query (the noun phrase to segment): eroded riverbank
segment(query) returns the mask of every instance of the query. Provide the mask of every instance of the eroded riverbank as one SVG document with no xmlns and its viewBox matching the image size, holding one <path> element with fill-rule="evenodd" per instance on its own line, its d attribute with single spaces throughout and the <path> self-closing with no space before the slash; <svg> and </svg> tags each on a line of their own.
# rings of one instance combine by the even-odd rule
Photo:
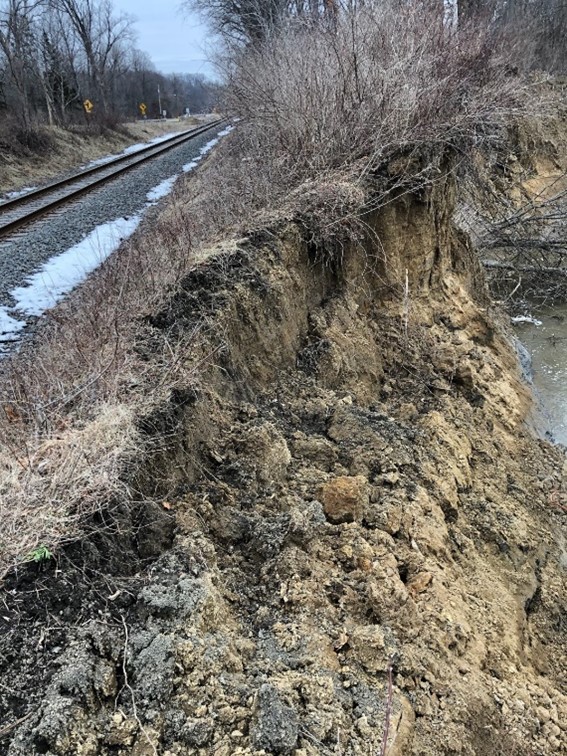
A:
<svg viewBox="0 0 567 756">
<path fill-rule="evenodd" d="M 564 545 L 567 487 L 562 450 L 533 437 L 523 425 L 531 404 L 514 349 L 492 315 L 482 272 L 468 241 L 451 226 L 455 188 L 450 172 L 424 193 L 406 194 L 374 214 L 368 238 L 322 257 L 304 223 L 306 202 L 241 237 L 211 249 L 171 294 L 140 325 L 133 348 L 150 375 L 162 375 L 164 354 L 176 354 L 175 383 L 157 402 L 134 407 L 130 428 L 140 447 L 133 480 L 123 470 L 116 494 L 86 537 L 51 563 L 8 576 L 0 674 L 13 682 L 0 696 L 10 727 L 3 741 L 6 754 L 164 754 L 182 756 L 365 754 L 379 752 L 390 707 L 389 756 L 557 754 L 565 751 L 567 661 L 563 610 L 567 597 Z M 117 406 L 89 427 L 130 415 Z M 56 453 L 78 440 L 62 429 Z"/>
</svg>

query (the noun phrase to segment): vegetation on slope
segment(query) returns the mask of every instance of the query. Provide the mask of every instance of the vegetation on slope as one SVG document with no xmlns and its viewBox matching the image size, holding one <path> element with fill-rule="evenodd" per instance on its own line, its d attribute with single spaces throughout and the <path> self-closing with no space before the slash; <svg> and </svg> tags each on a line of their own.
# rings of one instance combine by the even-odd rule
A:
<svg viewBox="0 0 567 756">
<path fill-rule="evenodd" d="M 539 88 L 503 52 L 506 33 L 484 22 L 444 24 L 437 7 L 424 15 L 424 4 L 390 2 L 360 9 L 334 7 L 319 18 L 285 20 L 255 41 L 241 38 L 225 59 L 230 107 L 242 120 L 201 172 L 176 190 L 172 203 L 140 240 L 134 239 L 46 321 L 35 342 L 3 365 L 2 571 L 16 601 L 8 607 L 9 647 L 1 662 L 15 681 L 7 733 L 10 756 L 35 750 L 60 754 L 91 753 L 329 753 L 500 754 L 557 753 L 567 710 L 564 695 L 564 629 L 557 607 L 566 594 L 561 545 L 566 489 L 561 452 L 528 436 L 522 425 L 531 405 L 512 351 L 493 314 L 470 242 L 452 226 L 458 170 L 469 150 L 499 139 L 509 118 L 534 109 Z M 44 644 L 41 617 L 61 616 Z"/>
</svg>

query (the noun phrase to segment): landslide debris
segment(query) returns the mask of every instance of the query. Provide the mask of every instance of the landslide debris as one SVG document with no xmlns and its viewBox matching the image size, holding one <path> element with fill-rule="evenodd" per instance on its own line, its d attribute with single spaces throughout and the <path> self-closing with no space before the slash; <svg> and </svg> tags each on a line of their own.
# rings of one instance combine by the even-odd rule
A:
<svg viewBox="0 0 567 756">
<path fill-rule="evenodd" d="M 455 189 L 449 178 L 420 196 L 403 196 L 372 217 L 373 235 L 345 249 L 341 259 L 322 259 L 294 220 L 280 221 L 212 254 L 189 274 L 180 290 L 149 320 L 136 347 L 149 361 L 159 340 L 174 342 L 199 324 L 206 336 L 187 357 L 170 402 L 139 421 L 154 450 L 139 481 L 138 507 L 115 505 L 95 533 L 62 555 L 57 565 L 12 576 L 4 584 L 5 635 L 0 648 L 1 753 L 9 754 L 259 755 L 380 754 L 389 709 L 388 756 L 557 754 L 567 752 L 565 507 L 567 479 L 563 451 L 531 436 L 523 424 L 530 408 L 529 391 L 522 383 L 514 349 L 490 307 L 480 271 L 465 237 L 451 227 Z"/>
</svg>

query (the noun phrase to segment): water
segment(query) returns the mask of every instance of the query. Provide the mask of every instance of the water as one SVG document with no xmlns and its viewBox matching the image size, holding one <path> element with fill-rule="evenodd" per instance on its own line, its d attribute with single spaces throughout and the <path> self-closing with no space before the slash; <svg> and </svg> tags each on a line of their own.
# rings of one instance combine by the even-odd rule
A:
<svg viewBox="0 0 567 756">
<path fill-rule="evenodd" d="M 541 403 L 547 426 L 556 442 L 567 446 L 567 304 L 537 311 L 537 323 L 525 322 L 516 324 L 516 334 L 531 355 L 532 361 L 531 369 L 534 386 Z"/>
</svg>

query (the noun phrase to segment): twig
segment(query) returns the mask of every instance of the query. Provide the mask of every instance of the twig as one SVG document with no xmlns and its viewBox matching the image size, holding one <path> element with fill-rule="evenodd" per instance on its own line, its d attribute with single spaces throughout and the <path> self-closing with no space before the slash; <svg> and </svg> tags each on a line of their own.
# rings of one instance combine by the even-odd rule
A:
<svg viewBox="0 0 567 756">
<path fill-rule="evenodd" d="M 154 756 L 159 756 L 156 748 L 138 716 L 134 692 L 128 680 L 127 665 L 127 657 L 129 637 L 128 628 L 123 615 L 120 615 L 125 635 L 122 669 L 124 678 L 124 687 L 128 689 L 130 693 L 134 718 L 144 736 L 152 749 Z"/>
<path fill-rule="evenodd" d="M 380 752 L 380 756 L 386 756 L 391 717 L 393 693 L 392 670 L 392 665 L 390 664 L 388 668 L 388 693 L 387 698 L 384 731 Z"/>
<path fill-rule="evenodd" d="M 405 277 L 404 300 L 404 312 L 403 316 L 404 326 L 404 332 L 406 343 L 408 338 L 408 329 L 409 307 L 409 287 L 408 270 L 406 267 L 405 272 Z"/>
<path fill-rule="evenodd" d="M 515 287 L 512 291 L 506 298 L 506 299 L 502 301 L 507 302 L 512 299 L 512 298 L 516 292 L 520 287 L 522 282 L 522 278 L 523 277 L 519 276 L 518 282 Z"/>
<path fill-rule="evenodd" d="M 26 715 L 8 725 L 4 726 L 0 731 L 0 738 L 4 737 L 15 728 L 27 720 L 32 716 L 34 712 L 31 712 Z"/>
</svg>

